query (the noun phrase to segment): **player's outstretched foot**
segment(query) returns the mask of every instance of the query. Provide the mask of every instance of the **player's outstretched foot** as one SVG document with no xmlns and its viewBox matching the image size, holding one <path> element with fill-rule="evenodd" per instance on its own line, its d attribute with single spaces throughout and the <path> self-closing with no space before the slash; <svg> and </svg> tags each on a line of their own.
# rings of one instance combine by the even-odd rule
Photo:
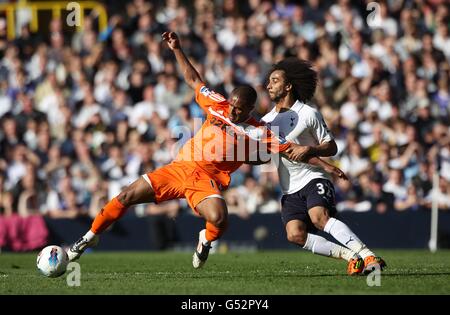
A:
<svg viewBox="0 0 450 315">
<path fill-rule="evenodd" d="M 363 272 L 364 266 L 364 262 L 362 258 L 358 257 L 359 258 L 354 258 L 349 261 L 348 264 L 347 271 L 348 275 L 352 276 L 361 274 Z"/>
<path fill-rule="evenodd" d="M 387 265 L 384 260 L 380 257 L 373 256 L 369 256 L 364 259 L 364 274 L 366 275 L 370 273 L 378 268 L 382 271 Z"/>
<path fill-rule="evenodd" d="M 69 261 L 73 261 L 78 259 L 83 253 L 87 248 L 93 247 L 97 245 L 99 241 L 99 238 L 96 234 L 91 241 L 86 241 L 88 240 L 83 237 L 82 237 L 74 244 L 73 244 L 67 252 L 69 259 Z"/>
<path fill-rule="evenodd" d="M 203 244 L 201 235 L 206 232 L 206 230 L 202 230 L 199 236 L 199 240 L 196 251 L 194 252 L 193 259 L 193 267 L 197 269 L 202 267 L 206 261 L 208 257 L 211 246 L 209 245 L 205 245 Z"/>
</svg>

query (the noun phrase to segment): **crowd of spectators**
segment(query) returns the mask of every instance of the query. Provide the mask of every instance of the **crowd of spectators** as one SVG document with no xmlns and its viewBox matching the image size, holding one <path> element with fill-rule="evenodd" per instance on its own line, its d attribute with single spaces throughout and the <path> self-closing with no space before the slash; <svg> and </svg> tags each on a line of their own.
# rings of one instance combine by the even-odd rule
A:
<svg viewBox="0 0 450 315">
<path fill-rule="evenodd" d="M 134 0 L 108 6 L 108 28 L 99 31 L 96 13 L 86 14 L 78 32 L 66 25 L 64 19 L 52 19 L 46 30 L 42 24 L 38 33 L 31 33 L 29 21 L 22 21 L 15 40 L 7 40 L 5 17 L 0 19 L 0 217 L 44 215 L 54 218 L 94 217 L 104 203 L 142 174 L 169 163 L 180 144 L 187 140 L 176 132 L 177 128 L 187 128 L 194 134 L 194 120 L 204 116 L 194 100 L 193 93 L 184 83 L 172 54 L 160 39 L 165 30 L 175 31 L 180 35 L 185 51 L 211 88 L 226 96 L 241 83 L 251 84 L 259 91 L 255 118 L 260 118 L 273 107 L 265 90 L 266 75 L 272 64 L 289 55 L 311 60 L 319 73 L 320 80 L 313 103 L 322 112 L 338 143 L 338 154 L 331 160 L 350 176 L 350 181 L 335 180 L 338 211 L 411 211 L 430 208 L 431 198 L 436 198 L 441 209 L 450 210 L 450 96 L 449 92 L 450 56 L 450 15 L 446 0 L 412 0 L 378 1 L 374 18 L 367 9 L 368 1 L 339 1 L 233 0 L 156 1 Z M 244 165 L 233 175 L 231 188 L 224 194 L 231 212 L 246 217 L 256 212 L 266 213 L 279 211 L 280 193 L 275 165 Z M 174 218 L 187 205 L 181 202 L 136 207 L 135 214 L 167 213 Z M 432 179 L 439 168 L 439 187 L 432 190 Z"/>
</svg>

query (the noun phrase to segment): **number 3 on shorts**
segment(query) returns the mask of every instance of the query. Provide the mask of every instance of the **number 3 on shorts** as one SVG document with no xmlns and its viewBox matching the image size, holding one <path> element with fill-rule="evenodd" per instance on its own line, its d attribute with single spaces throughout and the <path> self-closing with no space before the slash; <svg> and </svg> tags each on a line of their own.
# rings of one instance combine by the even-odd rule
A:
<svg viewBox="0 0 450 315">
<path fill-rule="evenodd" d="M 323 195 L 325 192 L 324 185 L 322 183 L 318 183 L 316 184 L 318 188 L 318 194 Z"/>
</svg>

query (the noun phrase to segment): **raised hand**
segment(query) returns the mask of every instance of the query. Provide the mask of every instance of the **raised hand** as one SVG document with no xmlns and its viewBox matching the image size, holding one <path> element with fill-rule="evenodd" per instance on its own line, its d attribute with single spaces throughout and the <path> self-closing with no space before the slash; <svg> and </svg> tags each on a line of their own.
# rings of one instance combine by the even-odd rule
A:
<svg viewBox="0 0 450 315">
<path fill-rule="evenodd" d="M 179 49 L 180 47 L 180 41 L 178 35 L 174 32 L 164 32 L 162 35 L 162 39 L 167 43 L 169 48 L 172 50 Z"/>
</svg>

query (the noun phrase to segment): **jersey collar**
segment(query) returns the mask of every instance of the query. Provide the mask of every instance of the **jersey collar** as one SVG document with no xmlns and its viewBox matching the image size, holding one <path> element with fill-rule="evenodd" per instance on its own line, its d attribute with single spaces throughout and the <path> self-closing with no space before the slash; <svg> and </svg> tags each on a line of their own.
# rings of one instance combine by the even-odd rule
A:
<svg viewBox="0 0 450 315">
<path fill-rule="evenodd" d="M 292 110 L 297 111 L 298 111 L 303 107 L 304 103 L 303 103 L 298 100 L 296 100 L 296 101 L 291 108 Z"/>
<path fill-rule="evenodd" d="M 276 107 L 275 105 L 272 110 L 276 115 L 281 114 L 291 111 L 289 110 L 298 111 L 303 107 L 304 103 L 303 103 L 298 100 L 296 100 L 296 102 L 292 105 L 290 109 L 284 111 L 278 112 L 277 112 Z"/>
</svg>

